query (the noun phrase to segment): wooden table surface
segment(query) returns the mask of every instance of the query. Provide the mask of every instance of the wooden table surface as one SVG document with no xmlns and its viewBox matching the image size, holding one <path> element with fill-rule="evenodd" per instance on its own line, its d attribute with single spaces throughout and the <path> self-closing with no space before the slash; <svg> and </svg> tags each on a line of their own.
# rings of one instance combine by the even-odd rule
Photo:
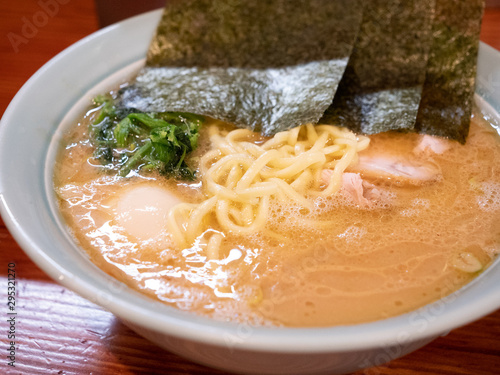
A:
<svg viewBox="0 0 500 375">
<path fill-rule="evenodd" d="M 2 280 L 2 301 L 0 331 L 0 373 L 27 374 L 222 374 L 222 372 L 197 365 L 159 348 L 136 334 L 126 327 L 110 313 L 82 298 L 53 281 L 26 256 L 13 239 L 0 218 L 0 273 Z M 25 0 L 13 1 L 1 0 L 0 5 L 0 114 L 3 114 L 8 104 L 27 79 L 47 61 L 68 46 L 98 29 L 98 19 L 94 2 L 90 0 Z M 382 366 L 357 373 L 366 374 L 500 374 L 500 310 L 476 322 L 456 330 L 413 353 Z M 6 311 L 7 270 L 9 261 L 16 263 L 18 314 L 16 332 L 17 351 L 15 368 L 7 367 L 7 333 Z M 482 40 L 500 50 L 500 7 L 486 9 L 483 25 Z"/>
</svg>

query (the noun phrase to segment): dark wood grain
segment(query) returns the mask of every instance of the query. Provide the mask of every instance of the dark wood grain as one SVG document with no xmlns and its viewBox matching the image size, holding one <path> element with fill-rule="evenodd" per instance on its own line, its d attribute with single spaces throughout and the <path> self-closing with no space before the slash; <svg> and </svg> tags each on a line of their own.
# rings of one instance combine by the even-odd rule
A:
<svg viewBox="0 0 500 375">
<path fill-rule="evenodd" d="M 15 261 L 18 281 L 18 312 L 16 369 L 9 369 L 6 365 L 5 349 L 6 343 L 6 323 L 2 314 L 0 326 L 0 340 L 2 351 L 0 358 L 0 373 L 25 374 L 222 374 L 222 372 L 199 366 L 157 347 L 128 329 L 110 313 L 80 297 L 49 279 L 21 250 L 0 220 L 0 275 L 2 283 L 1 299 L 5 302 L 7 263 Z M 93 0 L 63 1 L 55 15 L 48 17 L 46 24 L 37 28 L 37 33 L 15 49 L 8 37 L 9 33 L 21 35 L 25 20 L 32 20 L 36 13 L 42 11 L 39 1 L 32 0 L 0 1 L 0 113 L 2 114 L 10 101 L 25 81 L 40 67 L 53 56 L 68 46 L 97 29 L 98 23 Z M 392 374 L 405 375 L 428 374 L 500 374 L 500 310 L 476 322 L 458 329 L 415 352 L 386 365 L 355 373 L 360 374 Z M 500 50 L 500 9 L 487 9 L 483 23 L 482 40 Z"/>
</svg>

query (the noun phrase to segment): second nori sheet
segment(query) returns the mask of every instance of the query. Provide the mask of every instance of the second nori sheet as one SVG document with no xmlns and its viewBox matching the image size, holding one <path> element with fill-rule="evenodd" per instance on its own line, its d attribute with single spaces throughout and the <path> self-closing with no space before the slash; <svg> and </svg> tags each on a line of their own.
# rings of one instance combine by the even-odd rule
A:
<svg viewBox="0 0 500 375">
<path fill-rule="evenodd" d="M 210 116 L 269 134 L 310 122 L 317 122 L 331 102 L 343 74 L 361 23 L 363 0 L 267 0 L 238 1 L 234 0 L 177 0 L 168 2 L 148 54 L 147 65 L 139 74 L 135 83 L 122 91 L 122 105 L 145 111 L 176 111 L 191 112 Z"/>
<path fill-rule="evenodd" d="M 431 27 L 434 14 L 435 0 L 371 0 L 366 2 L 360 31 L 346 71 L 333 101 L 320 122 L 340 125 L 365 134 L 372 134 L 390 130 L 413 130 L 418 110 L 425 75 L 427 60 L 431 42 Z"/>
<path fill-rule="evenodd" d="M 469 129 L 472 102 L 475 86 L 476 66 L 481 22 L 484 5 L 484 0 L 436 0 L 436 14 L 433 25 L 433 43 L 431 47 L 425 82 L 415 130 L 423 133 L 441 136 L 456 140 L 465 144 Z"/>
</svg>

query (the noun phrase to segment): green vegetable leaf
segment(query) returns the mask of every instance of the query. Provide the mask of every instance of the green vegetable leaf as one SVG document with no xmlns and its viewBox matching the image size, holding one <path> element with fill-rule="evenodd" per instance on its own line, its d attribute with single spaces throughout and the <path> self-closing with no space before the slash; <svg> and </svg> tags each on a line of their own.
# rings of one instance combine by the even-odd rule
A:
<svg viewBox="0 0 500 375">
<path fill-rule="evenodd" d="M 126 118 L 120 121 L 114 129 L 114 135 L 118 146 L 121 147 L 125 147 L 127 142 L 127 138 L 130 132 L 132 123 L 130 119 L 127 116 Z"/>
<path fill-rule="evenodd" d="M 204 120 L 201 116 L 186 113 L 176 112 L 144 113 L 124 110 L 116 104 L 113 98 L 109 96 L 100 96 L 93 99 L 97 110 L 90 128 L 90 139 L 95 148 L 94 157 L 109 169 L 116 170 L 120 176 L 127 177 L 132 171 L 145 170 L 156 170 L 165 175 L 173 176 L 180 179 L 194 179 L 195 175 L 186 162 L 187 155 L 196 148 L 199 136 L 199 129 Z"/>
<path fill-rule="evenodd" d="M 142 113 L 133 113 L 127 116 L 129 119 L 133 119 L 150 128 L 161 127 L 168 125 L 168 123 L 162 119 L 158 119 L 154 118 L 152 114 Z"/>
</svg>

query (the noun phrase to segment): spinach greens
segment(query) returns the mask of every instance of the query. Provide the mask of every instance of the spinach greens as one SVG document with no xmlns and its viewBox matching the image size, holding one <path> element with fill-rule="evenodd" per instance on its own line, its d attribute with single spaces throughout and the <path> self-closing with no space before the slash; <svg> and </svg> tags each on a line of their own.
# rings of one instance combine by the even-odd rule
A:
<svg viewBox="0 0 500 375">
<path fill-rule="evenodd" d="M 176 178 L 190 180 L 194 179 L 194 171 L 186 164 L 186 156 L 197 147 L 200 126 L 204 121 L 203 117 L 188 113 L 174 112 L 155 112 L 143 113 L 133 109 L 127 109 L 117 105 L 111 96 L 98 96 L 93 100 L 98 109 L 90 129 L 90 140 L 95 148 L 94 157 L 109 169 L 117 170 L 120 176 L 129 176 L 131 172 L 138 170 L 156 170 L 162 174 L 172 176 Z"/>
</svg>

